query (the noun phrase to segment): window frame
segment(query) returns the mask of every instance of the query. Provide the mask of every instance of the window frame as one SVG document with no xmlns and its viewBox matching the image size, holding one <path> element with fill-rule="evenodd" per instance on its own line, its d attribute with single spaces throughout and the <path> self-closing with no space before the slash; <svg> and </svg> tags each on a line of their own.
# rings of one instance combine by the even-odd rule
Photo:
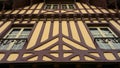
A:
<svg viewBox="0 0 120 68">
<path fill-rule="evenodd" d="M 71 10 L 76 9 L 76 7 L 74 3 L 73 4 L 45 4 L 44 9 L 45 10 L 58 10 L 58 9 L 65 10 Z M 57 5 L 57 9 L 56 9 L 54 9 L 54 5 Z M 70 5 L 74 6 L 72 7 L 74 8 L 70 8 Z M 48 9 L 47 6 L 50 5 L 50 7 Z M 63 5 L 67 8 L 65 8 L 63 9 Z"/>
<path fill-rule="evenodd" d="M 88 30 L 96 45 L 97 44 L 98 48 L 103 49 L 103 48 L 100 47 L 100 45 L 97 43 L 96 39 L 100 39 L 100 37 L 94 37 L 91 31 L 90 28 L 99 28 L 100 29 L 100 28 L 108 28 L 108 30 L 114 35 L 114 37 L 105 37 L 105 36 L 104 37 L 101 37 L 102 38 L 105 39 L 106 38 L 106 39 L 112 39 L 114 38 L 116 39 L 119 40 L 120 37 L 118 36 L 118 34 L 116 33 L 116 31 L 113 30 L 113 28 L 111 28 L 109 24 L 101 24 L 99 25 L 99 24 L 95 25 L 94 24 L 87 24 L 88 25 Z M 111 50 L 112 49 L 112 50 L 119 50 L 115 47 L 115 45 L 112 44 L 111 43 L 113 43 L 112 41 L 111 43 L 108 44 L 111 44 L 111 45 L 109 45 L 111 47 L 110 49 L 108 49 L 107 48 L 103 50 Z M 114 48 L 112 48 L 112 46 L 114 46 Z M 120 44 L 120 42 L 117 43 Z M 112 45 L 112 46 L 111 46 Z M 119 48 L 120 49 L 120 48 Z"/>
<path fill-rule="evenodd" d="M 72 5 L 74 10 L 75 8 L 76 10 L 75 4 L 61 4 L 61 9 L 64 10 L 72 10 L 70 7 L 70 5 Z M 64 5 L 68 8 L 64 9 L 63 9 L 63 5 Z"/>
<path fill-rule="evenodd" d="M 90 29 L 91 28 L 97 28 L 100 33 L 103 37 L 107 37 L 103 34 L 102 30 L 99 29 L 103 28 L 107 28 L 115 37 L 118 37 L 115 33 L 111 28 L 107 26 L 103 27 L 100 26 L 96 27 L 93 26 L 93 27 L 89 27 L 89 31 Z"/>
<path fill-rule="evenodd" d="M 0 52 L 2 50 L 2 51 L 5 50 L 6 51 L 7 50 L 8 51 L 9 50 L 10 51 L 10 50 L 17 50 L 17 51 L 23 49 L 25 45 L 28 43 L 29 38 L 33 30 L 33 25 L 32 24 L 27 26 L 27 27 L 25 25 L 27 25 L 27 24 L 24 24 L 23 26 L 21 24 L 13 25 L 10 28 L 10 29 L 7 29 L 8 31 L 5 32 L 3 38 L 0 38 L 1 40 L 14 40 L 14 42 L 12 43 L 10 42 L 10 43 L 6 49 L 0 49 Z M 10 35 L 10 32 L 12 32 L 12 30 L 14 30 L 14 29 L 20 29 L 20 31 L 22 30 L 22 31 L 25 31 L 23 29 L 31 29 L 30 32 L 28 35 L 27 38 L 18 38 L 18 37 L 15 37 L 15 38 L 7 38 L 8 35 Z M 12 49 L 13 46 L 15 45 L 15 41 L 17 41 L 17 40 L 24 40 L 25 41 L 24 44 L 22 45 L 22 48 L 20 49 L 18 48 L 16 49 L 16 48 Z M 21 34 L 19 34 L 19 36 L 22 35 L 22 32 L 21 32 Z M 20 33 L 19 31 L 18 33 Z M 26 34 L 27 35 L 27 34 Z M 16 35 L 17 36 L 17 35 Z M 3 44 L 3 43 L 2 43 Z M 1 45 L 0 45 L 1 46 Z M 10 46 L 11 46 L 11 47 Z M 10 47 L 10 48 L 9 47 Z"/>
<path fill-rule="evenodd" d="M 59 9 L 59 4 L 49 4 L 45 4 L 44 8 L 45 10 L 55 10 Z M 54 5 L 57 5 L 57 9 L 53 9 L 54 7 Z M 50 8 L 48 9 L 47 8 L 48 5 L 50 5 Z"/>
</svg>

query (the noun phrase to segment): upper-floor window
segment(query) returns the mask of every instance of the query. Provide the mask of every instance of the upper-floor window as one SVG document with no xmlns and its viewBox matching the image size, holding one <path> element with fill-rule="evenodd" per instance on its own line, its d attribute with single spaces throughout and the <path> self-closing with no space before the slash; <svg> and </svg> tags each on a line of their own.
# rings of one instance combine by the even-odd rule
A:
<svg viewBox="0 0 120 68">
<path fill-rule="evenodd" d="M 58 4 L 46 4 L 44 9 L 58 9 L 59 8 Z"/>
<path fill-rule="evenodd" d="M 0 50 L 18 50 L 22 49 L 24 45 L 26 42 L 31 30 L 31 27 L 14 27 L 12 28 L 8 31 L 8 32 L 0 41 Z"/>
<path fill-rule="evenodd" d="M 117 40 L 119 39 L 117 35 L 108 27 L 89 27 L 90 31 L 92 34 L 95 40 L 95 41 L 101 49 L 120 49 L 120 42 Z"/>
<path fill-rule="evenodd" d="M 75 8 L 74 4 L 63 4 L 61 5 L 62 9 L 75 9 Z"/>
<path fill-rule="evenodd" d="M 46 4 L 44 8 L 45 9 L 60 9 L 58 8 L 65 10 L 66 9 L 75 9 L 75 5 L 73 4 L 60 4 L 62 5 L 58 4 Z M 60 7 L 61 5 L 61 8 Z"/>
</svg>

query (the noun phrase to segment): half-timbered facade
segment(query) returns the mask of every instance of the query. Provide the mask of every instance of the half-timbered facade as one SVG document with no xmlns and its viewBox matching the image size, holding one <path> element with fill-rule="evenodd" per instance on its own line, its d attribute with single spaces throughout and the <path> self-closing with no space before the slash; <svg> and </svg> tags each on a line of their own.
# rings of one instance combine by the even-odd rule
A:
<svg viewBox="0 0 120 68">
<path fill-rule="evenodd" d="M 46 68 L 67 68 L 65 67 L 74 68 L 119 68 L 120 66 L 119 64 L 120 60 L 120 15 L 119 4 L 120 2 L 117 0 L 109 0 L 111 1 L 105 0 L 79 0 L 81 1 L 75 0 L 64 0 L 66 1 L 59 0 L 61 1 L 55 0 L 46 0 L 42 1 L 36 0 L 17 0 L 19 1 L 13 0 L 1 0 L 0 3 L 0 10 L 1 8 L 0 15 L 0 67 L 7 68 L 18 68 L 22 67 L 29 68 L 37 68 L 41 67 Z"/>
</svg>

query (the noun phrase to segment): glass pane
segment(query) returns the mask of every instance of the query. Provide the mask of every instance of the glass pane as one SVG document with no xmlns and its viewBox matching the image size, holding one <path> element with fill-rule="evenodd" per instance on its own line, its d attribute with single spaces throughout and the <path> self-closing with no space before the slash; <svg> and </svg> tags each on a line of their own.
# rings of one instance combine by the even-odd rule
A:
<svg viewBox="0 0 120 68">
<path fill-rule="evenodd" d="M 13 50 L 17 50 L 22 49 L 24 44 L 25 44 L 25 41 L 23 40 L 18 40 L 20 41 L 16 40 L 12 48 L 10 49 Z"/>
<path fill-rule="evenodd" d="M 107 37 L 114 37 L 114 36 L 111 31 L 107 28 L 101 28 L 103 34 Z"/>
<path fill-rule="evenodd" d="M 7 45 L 1 44 L 0 49 L 1 50 L 6 50 L 9 45 L 5 44 Z"/>
<path fill-rule="evenodd" d="M 30 33 L 31 29 L 24 29 L 21 34 L 24 34 L 28 35 Z"/>
<path fill-rule="evenodd" d="M 8 45 L 13 41 L 9 40 L 3 40 L 5 41 L 1 40 L 2 43 L 0 45 L 0 50 L 8 50 L 6 49 L 10 46 Z"/>
<path fill-rule="evenodd" d="M 100 39 L 96 41 L 100 48 L 103 49 L 111 49 L 111 48 L 108 43 L 103 41 L 103 40 Z"/>
<path fill-rule="evenodd" d="M 116 49 L 120 49 L 120 42 L 119 44 L 118 39 L 114 39 L 111 41 L 110 42 L 114 47 Z"/>
<path fill-rule="evenodd" d="M 15 35 L 8 35 L 7 38 L 15 38 L 17 36 Z"/>
<path fill-rule="evenodd" d="M 18 33 L 19 33 L 20 29 L 14 29 L 5 37 L 8 38 L 15 38 Z"/>
<path fill-rule="evenodd" d="M 20 30 L 21 29 L 14 29 L 8 34 L 18 34 Z"/>
<path fill-rule="evenodd" d="M 69 9 L 75 9 L 73 4 L 69 4 Z"/>
<path fill-rule="evenodd" d="M 90 28 L 90 30 L 93 36 L 96 37 L 102 37 L 102 36 L 98 30 L 96 29 L 98 28 Z"/>
<path fill-rule="evenodd" d="M 44 9 L 51 9 L 51 5 L 46 5 L 46 8 Z"/>
<path fill-rule="evenodd" d="M 67 5 L 62 5 L 62 9 L 67 9 Z"/>
<path fill-rule="evenodd" d="M 27 38 L 30 33 L 31 29 L 24 29 L 19 37 L 20 38 Z"/>
<path fill-rule="evenodd" d="M 54 3 L 53 8 L 54 9 L 58 9 L 58 5 L 55 5 Z"/>
<path fill-rule="evenodd" d="M 19 38 L 28 38 L 28 35 L 20 35 Z"/>
<path fill-rule="evenodd" d="M 120 43 L 113 43 L 114 48 L 116 49 L 120 49 Z"/>
</svg>

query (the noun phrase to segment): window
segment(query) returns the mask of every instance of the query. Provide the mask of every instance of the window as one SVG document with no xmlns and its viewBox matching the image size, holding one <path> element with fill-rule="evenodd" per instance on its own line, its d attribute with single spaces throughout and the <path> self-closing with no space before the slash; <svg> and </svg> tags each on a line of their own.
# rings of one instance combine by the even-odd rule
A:
<svg viewBox="0 0 120 68">
<path fill-rule="evenodd" d="M 62 4 L 62 8 L 63 10 L 68 9 L 75 9 L 75 8 L 74 4 Z"/>
<path fill-rule="evenodd" d="M 28 37 L 30 33 L 31 29 L 31 27 L 14 27 L 12 28 L 11 28 L 9 32 L 4 36 L 5 37 L 1 39 L 0 42 L 0 50 L 19 50 L 23 48 L 23 46 L 27 40 L 26 40 Z"/>
<path fill-rule="evenodd" d="M 101 49 L 120 49 L 120 42 L 117 40 L 119 39 L 117 35 L 108 27 L 89 27 L 90 31 L 92 34 L 96 42 L 99 46 Z"/>
<path fill-rule="evenodd" d="M 45 7 L 45 9 L 58 9 L 58 4 L 46 4 Z"/>
<path fill-rule="evenodd" d="M 45 9 L 59 9 L 59 6 L 61 6 L 61 9 L 65 10 L 68 9 L 75 9 L 75 5 L 73 4 L 60 4 L 62 5 L 56 4 L 46 4 L 44 8 Z"/>
</svg>

